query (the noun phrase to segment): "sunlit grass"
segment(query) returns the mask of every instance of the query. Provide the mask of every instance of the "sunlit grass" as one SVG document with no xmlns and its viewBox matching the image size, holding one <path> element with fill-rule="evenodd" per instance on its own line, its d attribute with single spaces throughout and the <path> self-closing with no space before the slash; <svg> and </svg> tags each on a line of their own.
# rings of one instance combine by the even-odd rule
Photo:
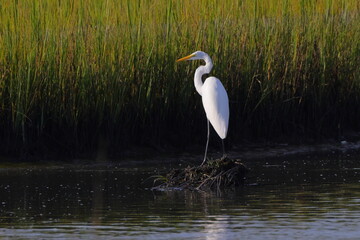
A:
<svg viewBox="0 0 360 240">
<path fill-rule="evenodd" d="M 186 0 L 178 1 L 120 0 L 82 0 L 44 1 L 13 0 L 0 2 L 0 108 L 2 139 L 18 139 L 26 143 L 42 136 L 67 138 L 70 145 L 82 146 L 91 143 L 101 133 L 117 142 L 158 140 L 168 135 L 187 139 L 191 133 L 203 133 L 205 119 L 200 100 L 195 92 L 192 81 L 195 68 L 199 63 L 175 64 L 175 59 L 197 50 L 208 52 L 213 57 L 214 67 L 213 74 L 221 79 L 229 94 L 231 107 L 230 138 L 255 137 L 267 138 L 279 135 L 323 134 L 342 130 L 344 126 L 359 127 L 360 81 L 360 2 L 356 0 L 271 0 L 267 1 L 255 0 L 232 1 L 228 0 Z"/>
</svg>

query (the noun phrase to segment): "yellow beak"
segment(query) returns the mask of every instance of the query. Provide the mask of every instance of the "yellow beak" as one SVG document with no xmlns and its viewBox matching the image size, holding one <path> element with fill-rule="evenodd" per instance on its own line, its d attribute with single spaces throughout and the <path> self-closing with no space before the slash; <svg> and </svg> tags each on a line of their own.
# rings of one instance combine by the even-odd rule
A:
<svg viewBox="0 0 360 240">
<path fill-rule="evenodd" d="M 192 54 L 185 57 L 181 58 L 177 60 L 175 61 L 177 62 L 184 61 L 189 59 L 195 56 L 195 54 Z"/>
</svg>

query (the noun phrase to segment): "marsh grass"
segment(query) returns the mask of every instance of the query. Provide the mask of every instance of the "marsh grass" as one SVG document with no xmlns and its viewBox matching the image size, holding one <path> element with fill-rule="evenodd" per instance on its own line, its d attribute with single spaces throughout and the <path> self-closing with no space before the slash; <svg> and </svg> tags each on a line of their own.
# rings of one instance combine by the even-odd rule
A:
<svg viewBox="0 0 360 240">
<path fill-rule="evenodd" d="M 2 151 L 17 150 L 19 146 L 48 148 L 52 145 L 73 152 L 87 151 L 96 145 L 99 134 L 107 137 L 116 151 L 121 151 L 116 147 L 132 143 L 160 145 L 169 142 L 176 145 L 203 141 L 205 119 L 200 99 L 193 87 L 193 73 L 198 63 L 175 64 L 176 59 L 197 50 L 207 51 L 215 61 L 212 74 L 221 79 L 229 93 L 231 113 L 229 139 L 235 141 L 245 138 L 266 138 L 310 136 L 337 136 L 347 129 L 359 129 L 360 107 L 360 2 L 356 0 L 271 0 L 267 1 L 255 0 L 232 1 L 228 0 L 171 1 L 127 0 L 84 0 L 44 1 L 13 0 L 0 2 L 0 106 Z"/>
</svg>

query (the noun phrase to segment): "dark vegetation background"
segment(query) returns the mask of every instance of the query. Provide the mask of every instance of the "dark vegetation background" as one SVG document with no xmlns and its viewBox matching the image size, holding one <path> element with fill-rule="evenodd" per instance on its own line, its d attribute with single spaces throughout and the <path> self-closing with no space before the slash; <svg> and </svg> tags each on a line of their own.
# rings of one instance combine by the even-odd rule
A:
<svg viewBox="0 0 360 240">
<path fill-rule="evenodd" d="M 158 150 L 190 150 L 194 145 L 203 147 L 206 136 L 206 121 L 200 98 L 193 87 L 193 73 L 200 62 L 175 64 L 176 59 L 198 50 L 203 50 L 211 55 L 215 66 L 211 74 L 222 80 L 230 99 L 230 123 L 228 147 L 248 141 L 254 142 L 275 141 L 286 142 L 321 141 L 325 139 L 340 139 L 345 136 L 359 131 L 360 107 L 360 2 L 356 0 L 271 0 L 267 1 L 253 0 L 234 1 L 226 0 L 175 1 L 125 0 L 92 1 L 88 0 L 38 1 L 13 0 L 0 3 L 0 153 L 24 158 L 39 157 L 93 157 L 100 148 L 106 148 L 110 156 L 117 157 L 122 156 L 124 151 L 135 146 L 152 148 Z M 213 133 L 212 145 L 218 147 L 217 137 Z"/>
</svg>

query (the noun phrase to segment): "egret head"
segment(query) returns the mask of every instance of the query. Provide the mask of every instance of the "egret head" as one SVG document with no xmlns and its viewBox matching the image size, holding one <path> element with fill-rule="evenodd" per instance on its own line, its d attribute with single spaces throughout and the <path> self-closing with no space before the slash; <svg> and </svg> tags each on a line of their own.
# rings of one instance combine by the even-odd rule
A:
<svg viewBox="0 0 360 240">
<path fill-rule="evenodd" d="M 176 61 L 177 62 L 188 60 L 195 60 L 206 59 L 204 58 L 208 55 L 204 52 L 200 51 L 197 51 L 185 57 L 181 58 Z"/>
</svg>

